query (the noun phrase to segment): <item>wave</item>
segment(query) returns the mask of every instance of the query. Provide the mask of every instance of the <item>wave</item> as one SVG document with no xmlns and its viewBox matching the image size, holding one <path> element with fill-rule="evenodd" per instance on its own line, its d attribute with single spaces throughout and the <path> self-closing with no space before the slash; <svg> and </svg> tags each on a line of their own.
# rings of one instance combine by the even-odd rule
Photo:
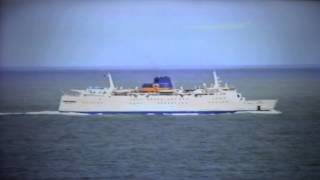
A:
<svg viewBox="0 0 320 180">
<path fill-rule="evenodd" d="M 1 112 L 0 115 L 62 115 L 79 116 L 83 116 L 88 115 L 90 114 L 83 113 L 67 112 L 51 111 L 36 111 L 34 112 Z"/>
</svg>

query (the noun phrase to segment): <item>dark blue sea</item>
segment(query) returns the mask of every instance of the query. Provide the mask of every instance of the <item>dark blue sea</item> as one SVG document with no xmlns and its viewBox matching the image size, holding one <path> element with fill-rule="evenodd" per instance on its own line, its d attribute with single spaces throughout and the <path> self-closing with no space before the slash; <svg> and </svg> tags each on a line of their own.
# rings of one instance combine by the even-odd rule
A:
<svg viewBox="0 0 320 180">
<path fill-rule="evenodd" d="M 212 81 L 211 70 L 74 70 L 0 71 L 0 179 L 131 179 L 146 180 L 161 179 L 165 180 L 176 179 L 251 179 L 255 180 L 268 179 L 320 179 L 320 69 L 226 69 L 216 71 L 222 80 L 235 87 L 248 99 L 279 99 L 276 109 L 282 113 L 256 114 L 252 113 L 236 114 L 200 115 L 68 115 L 57 112 L 60 97 L 63 91 L 73 88 L 85 88 L 89 86 L 98 86 L 103 87 L 108 85 L 104 73 L 111 72 L 116 85 L 125 88 L 139 86 L 145 82 L 151 82 L 154 76 L 166 75 L 171 77 L 176 87 L 192 88 Z"/>
</svg>

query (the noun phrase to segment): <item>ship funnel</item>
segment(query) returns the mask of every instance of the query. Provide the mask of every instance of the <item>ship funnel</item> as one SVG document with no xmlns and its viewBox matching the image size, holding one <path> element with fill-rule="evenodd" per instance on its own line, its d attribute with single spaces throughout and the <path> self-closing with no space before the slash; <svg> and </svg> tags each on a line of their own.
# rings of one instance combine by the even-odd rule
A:
<svg viewBox="0 0 320 180">
<path fill-rule="evenodd" d="M 108 72 L 109 85 L 109 89 L 112 90 L 115 88 L 112 78 L 111 74 L 109 73 Z"/>
</svg>

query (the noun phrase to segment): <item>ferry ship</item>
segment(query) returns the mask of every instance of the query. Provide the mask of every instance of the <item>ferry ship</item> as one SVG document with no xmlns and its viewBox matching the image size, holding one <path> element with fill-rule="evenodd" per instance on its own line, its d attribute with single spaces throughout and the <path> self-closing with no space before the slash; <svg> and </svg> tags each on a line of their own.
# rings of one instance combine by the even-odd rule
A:
<svg viewBox="0 0 320 180">
<path fill-rule="evenodd" d="M 170 77 L 166 76 L 154 78 L 152 83 L 144 83 L 140 88 L 124 89 L 115 87 L 111 74 L 108 73 L 109 87 L 101 88 L 88 88 L 83 90 L 77 89 L 71 89 L 68 93 L 64 93 L 61 98 L 59 108 L 59 112 L 71 112 L 97 114 L 112 113 L 155 113 L 159 114 L 168 113 L 222 113 L 244 111 L 270 111 L 274 109 L 278 100 L 274 99 L 252 100 L 247 100 L 234 88 L 229 87 L 227 84 L 221 86 L 221 82 L 215 71 L 213 74 L 213 78 L 214 82 L 208 86 L 204 83 L 201 87 L 193 89 L 175 88 L 174 87 Z"/>
</svg>

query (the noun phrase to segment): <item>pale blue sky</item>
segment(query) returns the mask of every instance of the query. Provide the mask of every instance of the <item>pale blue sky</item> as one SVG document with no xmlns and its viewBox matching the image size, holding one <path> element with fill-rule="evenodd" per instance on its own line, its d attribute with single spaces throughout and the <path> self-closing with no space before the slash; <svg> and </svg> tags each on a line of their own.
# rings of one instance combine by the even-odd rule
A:
<svg viewBox="0 0 320 180">
<path fill-rule="evenodd" d="M 66 1 L 4 1 L 1 6 L 0 37 L 0 67 L 44 67 L 135 67 L 152 68 L 165 67 L 200 67 L 262 65 L 279 65 L 320 64 L 320 3 L 316 2 L 282 1 L 267 1 L 263 2 L 247 1 L 152 1 Z"/>
</svg>

